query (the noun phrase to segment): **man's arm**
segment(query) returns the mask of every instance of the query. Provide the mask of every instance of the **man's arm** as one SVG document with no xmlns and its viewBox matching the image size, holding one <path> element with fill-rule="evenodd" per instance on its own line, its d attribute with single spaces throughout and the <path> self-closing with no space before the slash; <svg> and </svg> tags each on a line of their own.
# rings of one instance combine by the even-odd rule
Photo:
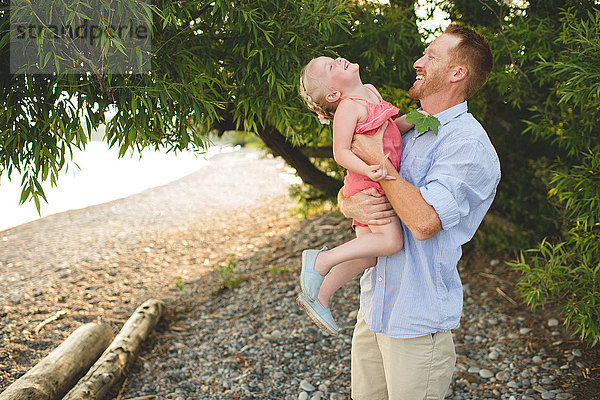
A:
<svg viewBox="0 0 600 400">
<path fill-rule="evenodd" d="M 385 160 L 385 164 L 389 175 L 397 179 L 380 182 L 388 200 L 398 216 L 418 240 L 426 240 L 436 235 L 442 228 L 441 220 L 433 207 L 424 200 L 419 189 L 402 179 L 389 160 Z M 355 153 L 367 163 L 378 163 L 384 158 L 382 140 L 387 122 L 373 135 L 355 135 L 352 148 Z"/>
<path fill-rule="evenodd" d="M 374 225 L 384 225 L 391 222 L 390 218 L 396 216 L 393 208 L 385 196 L 381 194 L 374 188 L 369 188 L 350 197 L 344 197 L 342 188 L 338 194 L 338 205 L 341 211 L 347 218 L 351 218 L 365 224 Z"/>
<path fill-rule="evenodd" d="M 390 162 L 386 160 L 386 168 L 390 171 L 388 174 L 397 179 L 393 180 L 379 181 L 383 189 L 392 206 L 396 212 L 398 216 L 418 240 L 426 240 L 436 235 L 442 228 L 441 220 L 433 207 L 424 200 L 419 189 L 401 178 L 398 173 Z"/>
</svg>

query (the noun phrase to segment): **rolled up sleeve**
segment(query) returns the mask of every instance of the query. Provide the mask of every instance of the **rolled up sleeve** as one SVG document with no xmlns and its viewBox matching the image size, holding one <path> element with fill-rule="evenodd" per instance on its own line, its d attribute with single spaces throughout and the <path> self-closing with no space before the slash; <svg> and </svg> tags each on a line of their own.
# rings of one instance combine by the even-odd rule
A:
<svg viewBox="0 0 600 400">
<path fill-rule="evenodd" d="M 495 156 L 489 153 L 483 144 L 475 140 L 462 140 L 443 146 L 437 149 L 432 165 L 425 178 L 424 185 L 419 188 L 424 200 L 434 208 L 440 219 L 442 225 L 442 229 L 447 230 L 457 225 L 464 216 L 468 215 L 469 211 L 477 206 L 494 194 L 500 175 L 499 165 Z"/>
</svg>

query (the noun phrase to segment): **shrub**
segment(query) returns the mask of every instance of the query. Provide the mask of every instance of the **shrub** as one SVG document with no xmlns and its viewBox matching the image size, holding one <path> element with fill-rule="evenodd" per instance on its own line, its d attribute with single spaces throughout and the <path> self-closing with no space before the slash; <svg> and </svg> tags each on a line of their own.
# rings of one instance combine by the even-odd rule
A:
<svg viewBox="0 0 600 400">
<path fill-rule="evenodd" d="M 586 12 L 568 8 L 561 14 L 562 30 L 554 43 L 559 50 L 552 58 L 542 58 L 537 71 L 543 73 L 547 82 L 552 82 L 552 89 L 543 107 L 536 110 L 536 115 L 528 124 L 528 131 L 535 136 L 550 140 L 562 150 L 562 156 L 551 165 L 552 176 L 549 182 L 548 195 L 557 207 L 555 218 L 561 223 L 562 237 L 554 243 L 544 240 L 535 248 L 527 251 L 512 265 L 523 273 L 519 283 L 526 302 L 534 308 L 550 297 L 559 299 L 565 319 L 565 324 L 572 327 L 575 333 L 592 345 L 596 345 L 600 339 L 600 111 L 600 66 L 597 61 L 600 56 L 600 9 Z"/>
</svg>

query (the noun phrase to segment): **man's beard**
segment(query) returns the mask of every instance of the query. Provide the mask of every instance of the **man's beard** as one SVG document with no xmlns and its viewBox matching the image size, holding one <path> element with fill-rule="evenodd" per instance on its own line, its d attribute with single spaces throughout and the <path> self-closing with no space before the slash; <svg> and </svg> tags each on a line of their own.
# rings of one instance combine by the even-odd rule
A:
<svg viewBox="0 0 600 400">
<path fill-rule="evenodd" d="M 412 99 L 420 100 L 426 97 L 439 92 L 442 91 L 445 85 L 442 75 L 440 71 L 432 71 L 431 73 L 427 74 L 423 80 L 418 88 L 414 85 L 418 82 L 417 80 L 409 90 L 409 94 Z"/>
</svg>

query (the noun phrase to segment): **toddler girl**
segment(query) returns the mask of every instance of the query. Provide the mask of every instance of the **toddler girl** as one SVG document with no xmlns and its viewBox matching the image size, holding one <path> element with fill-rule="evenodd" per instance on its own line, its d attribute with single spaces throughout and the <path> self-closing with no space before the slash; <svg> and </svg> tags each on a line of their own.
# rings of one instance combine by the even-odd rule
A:
<svg viewBox="0 0 600 400">
<path fill-rule="evenodd" d="M 384 194 L 379 181 L 385 179 L 395 179 L 387 175 L 384 165 L 385 157 L 398 169 L 402 147 L 401 134 L 411 129 L 414 125 L 405 123 L 404 117 L 397 119 L 399 109 L 385 101 L 373 85 L 362 83 L 359 74 L 359 66 L 341 58 L 319 57 L 310 61 L 302 70 L 299 88 L 300 96 L 309 109 L 317 114 L 322 123 L 329 123 L 329 119 L 333 118 L 333 151 L 336 162 L 348 170 L 344 182 L 343 195 L 347 197 L 371 187 Z M 356 238 L 333 249 L 305 250 L 302 254 L 301 284 L 302 292 L 296 300 L 318 326 L 333 335 L 337 334 L 338 328 L 329 309 L 329 301 L 334 292 L 361 272 L 375 264 L 377 256 L 388 256 L 400 251 L 403 245 L 403 234 L 400 220 L 395 216 L 390 224 L 366 226 L 353 220 Z M 385 121 L 389 122 L 383 136 L 384 158 L 379 165 L 368 165 L 351 151 L 351 145 L 354 134 L 375 134 Z"/>
</svg>

